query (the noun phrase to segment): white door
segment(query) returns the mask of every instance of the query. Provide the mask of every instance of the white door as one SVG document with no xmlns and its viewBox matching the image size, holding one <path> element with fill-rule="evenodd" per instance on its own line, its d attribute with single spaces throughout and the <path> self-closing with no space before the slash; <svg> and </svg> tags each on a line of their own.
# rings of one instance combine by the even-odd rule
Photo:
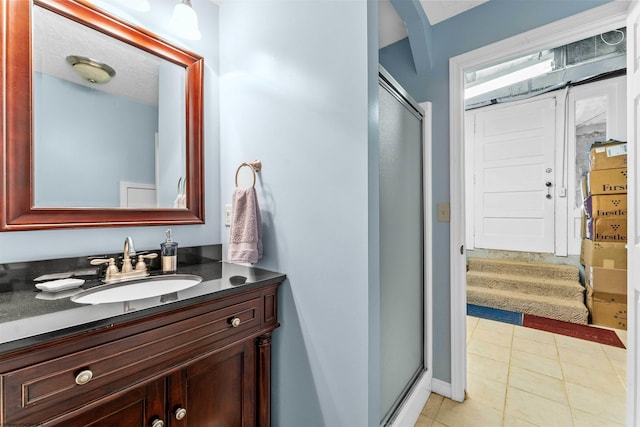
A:
<svg viewBox="0 0 640 427">
<path fill-rule="evenodd" d="M 640 392 L 640 382 L 638 364 L 638 357 L 640 320 L 638 316 L 640 305 L 640 201 L 638 189 L 640 184 L 640 175 L 637 170 L 640 165 L 640 151 L 637 146 L 640 135 L 640 37 L 638 30 L 640 23 L 640 2 L 631 2 L 627 24 L 627 110 L 628 118 L 627 122 L 629 143 L 628 148 L 628 246 L 628 322 L 627 381 L 627 426 L 640 426 L 640 410 L 639 406 Z"/>
<path fill-rule="evenodd" d="M 475 164 L 474 205 L 474 247 L 479 248 L 553 253 L 554 249 L 554 210 L 555 206 L 554 185 L 554 157 L 556 129 L 555 116 L 556 98 L 538 100 L 489 108 L 475 114 L 474 139 Z"/>
</svg>

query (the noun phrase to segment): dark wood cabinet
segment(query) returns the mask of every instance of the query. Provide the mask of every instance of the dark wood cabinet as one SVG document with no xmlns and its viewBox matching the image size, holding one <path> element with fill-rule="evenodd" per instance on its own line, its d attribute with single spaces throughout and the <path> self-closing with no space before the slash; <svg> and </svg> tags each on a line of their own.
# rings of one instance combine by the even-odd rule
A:
<svg viewBox="0 0 640 427">
<path fill-rule="evenodd" d="M 0 355 L 0 379 L 2 398 L 0 425 L 172 427 L 245 427 L 270 425 L 270 391 L 271 333 L 278 326 L 276 293 L 279 282 L 148 316 L 138 319 L 54 340 Z"/>
</svg>

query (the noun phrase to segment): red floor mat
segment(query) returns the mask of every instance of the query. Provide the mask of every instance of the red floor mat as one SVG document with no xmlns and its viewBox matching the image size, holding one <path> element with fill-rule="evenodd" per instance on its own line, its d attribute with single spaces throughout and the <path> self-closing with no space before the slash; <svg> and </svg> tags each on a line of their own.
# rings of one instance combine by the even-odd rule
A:
<svg viewBox="0 0 640 427">
<path fill-rule="evenodd" d="M 545 318 L 527 314 L 523 315 L 523 326 L 536 329 L 595 342 L 602 344 L 623 348 L 626 348 L 614 331 L 586 325 L 582 325 Z"/>
</svg>

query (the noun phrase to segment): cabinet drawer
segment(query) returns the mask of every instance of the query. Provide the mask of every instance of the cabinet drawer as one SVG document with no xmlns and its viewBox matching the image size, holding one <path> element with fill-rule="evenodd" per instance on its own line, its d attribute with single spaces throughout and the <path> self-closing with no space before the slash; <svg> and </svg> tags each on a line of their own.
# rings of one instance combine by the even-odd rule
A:
<svg viewBox="0 0 640 427">
<path fill-rule="evenodd" d="M 205 351 L 209 351 L 250 335 L 260 329 L 264 302 L 260 297 L 193 317 L 162 327 L 141 333 L 3 374 L 2 379 L 3 421 L 9 423 L 19 421 L 26 424 L 42 422 L 54 415 L 61 414 L 86 403 L 168 371 Z M 75 381 L 81 372 L 91 372 L 92 378 L 82 386 Z"/>
</svg>

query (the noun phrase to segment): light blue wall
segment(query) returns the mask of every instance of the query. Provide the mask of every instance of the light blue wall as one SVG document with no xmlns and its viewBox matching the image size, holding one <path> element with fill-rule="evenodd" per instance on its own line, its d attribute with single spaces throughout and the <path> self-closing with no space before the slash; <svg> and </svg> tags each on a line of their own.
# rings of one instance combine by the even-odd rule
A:
<svg viewBox="0 0 640 427">
<path fill-rule="evenodd" d="M 378 352 L 376 337 L 377 289 L 370 289 L 370 277 L 378 274 L 370 259 L 376 259 L 375 225 L 369 225 L 369 209 L 377 209 L 377 198 L 370 198 L 369 191 L 377 191 L 377 185 L 369 183 L 369 136 L 377 133 L 375 85 L 377 81 L 377 2 L 320 0 L 304 1 L 279 0 L 259 1 L 232 0 L 220 5 L 221 65 L 222 201 L 230 203 L 235 171 L 241 162 L 259 159 L 264 163 L 256 187 L 262 211 L 265 256 L 258 266 L 285 272 L 288 277 L 280 292 L 279 320 L 283 326 L 274 332 L 272 424 L 279 427 L 350 426 L 378 425 L 379 380 L 378 366 L 370 352 Z M 225 242 L 228 230 L 222 227 Z"/>
<path fill-rule="evenodd" d="M 205 194 L 205 205 L 206 225 L 197 225 L 173 227 L 175 239 L 182 246 L 221 243 L 220 220 L 221 214 L 220 199 L 219 162 L 219 94 L 218 69 L 219 60 L 218 43 L 218 6 L 209 0 L 191 0 L 198 14 L 200 27 L 203 36 L 201 41 L 185 41 L 171 34 L 168 25 L 172 9 L 175 4 L 174 0 L 155 0 L 151 2 L 151 12 L 115 11 L 118 15 L 165 38 L 176 45 L 187 48 L 205 58 L 204 116 Z M 129 235 L 134 238 L 137 249 L 156 249 L 163 240 L 165 227 L 118 227 L 116 228 L 96 228 L 0 233 L 0 263 L 114 252 L 121 250 L 125 236 Z"/>
<path fill-rule="evenodd" d="M 404 39 L 380 51 L 380 62 L 418 102 L 429 101 L 433 102 L 433 195 L 434 217 L 436 203 L 449 201 L 449 82 L 448 75 L 450 58 L 543 25 L 575 14 L 605 3 L 608 0 L 492 0 L 462 14 L 433 26 L 431 33 L 433 37 L 432 68 L 430 72 L 420 75 L 416 74 L 408 41 Z M 433 270 L 434 378 L 450 382 L 451 359 L 450 344 L 450 311 L 449 248 L 450 228 L 448 223 L 437 222 L 433 221 L 433 244 L 435 248 L 433 258 Z"/>
<path fill-rule="evenodd" d="M 158 108 L 100 90 L 39 73 L 34 74 L 34 93 L 38 95 L 34 101 L 34 126 L 36 206 L 107 207 L 120 207 L 120 181 L 155 184 L 155 135 L 158 130 Z"/>
<path fill-rule="evenodd" d="M 185 89 L 185 77 L 183 69 L 177 65 L 162 61 L 159 71 L 160 85 L 162 89 L 159 93 L 159 117 L 160 115 L 158 142 L 158 155 L 157 162 L 159 170 L 157 183 L 158 187 L 158 202 L 160 207 L 173 207 L 177 194 L 178 181 L 186 176 L 186 121 L 163 120 L 164 117 L 175 117 L 181 115 L 186 110 Z"/>
</svg>

